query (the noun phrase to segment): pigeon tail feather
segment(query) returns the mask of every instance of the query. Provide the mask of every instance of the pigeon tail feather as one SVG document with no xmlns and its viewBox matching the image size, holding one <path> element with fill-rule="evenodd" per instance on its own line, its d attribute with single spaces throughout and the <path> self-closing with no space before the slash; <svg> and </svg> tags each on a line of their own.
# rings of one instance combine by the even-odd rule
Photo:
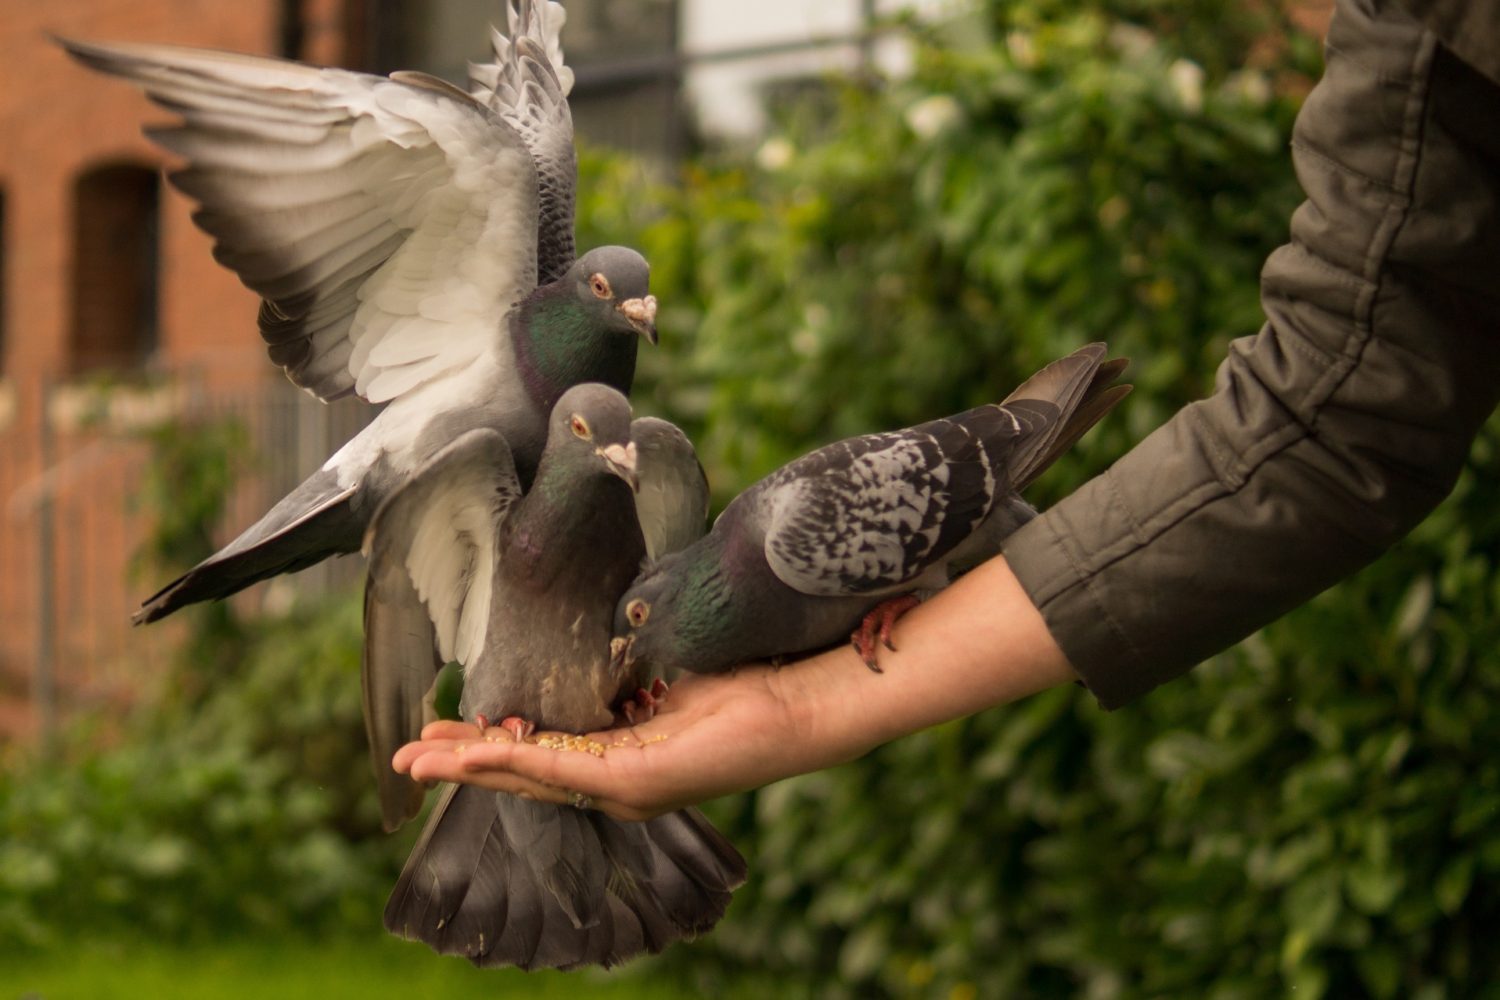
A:
<svg viewBox="0 0 1500 1000">
<path fill-rule="evenodd" d="M 672 942 L 710 929 L 723 915 L 733 890 L 744 881 L 747 866 L 735 848 L 695 810 L 684 810 L 639 823 L 621 822 L 595 811 L 524 800 L 470 786 L 449 786 L 418 841 L 386 906 L 384 923 L 393 934 L 424 942 L 440 953 L 462 955 L 477 965 L 567 969 L 587 965 L 613 966 L 643 952 L 656 953 Z"/>
<path fill-rule="evenodd" d="M 1021 492 L 1132 391 L 1132 386 L 1114 384 L 1127 367 L 1128 359 L 1104 360 L 1107 348 L 1103 343 L 1094 343 L 1050 364 L 1029 378 L 1005 399 L 1004 404 L 1020 404 L 1030 399 L 1055 404 L 1060 412 L 1053 427 L 1020 456 L 1011 470 L 1013 491 Z"/>
</svg>

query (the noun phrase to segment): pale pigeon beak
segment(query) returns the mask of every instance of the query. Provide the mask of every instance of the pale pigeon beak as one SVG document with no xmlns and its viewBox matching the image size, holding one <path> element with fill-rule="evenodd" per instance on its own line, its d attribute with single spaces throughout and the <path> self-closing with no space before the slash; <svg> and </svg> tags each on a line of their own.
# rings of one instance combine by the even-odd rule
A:
<svg viewBox="0 0 1500 1000">
<path fill-rule="evenodd" d="M 625 481 L 635 493 L 639 491 L 639 481 L 637 469 L 638 454 L 636 445 L 633 441 L 626 444 L 612 444 L 596 449 L 596 453 L 603 458 L 610 471 Z"/>
<path fill-rule="evenodd" d="M 658 342 L 658 336 L 655 324 L 657 309 L 657 298 L 653 295 L 648 295 L 642 298 L 634 298 L 623 301 L 616 307 L 627 320 L 633 329 L 654 347 Z"/>
<path fill-rule="evenodd" d="M 610 671 L 616 675 L 622 675 L 630 669 L 635 659 L 631 654 L 635 635 L 611 638 L 610 647 Z"/>
</svg>

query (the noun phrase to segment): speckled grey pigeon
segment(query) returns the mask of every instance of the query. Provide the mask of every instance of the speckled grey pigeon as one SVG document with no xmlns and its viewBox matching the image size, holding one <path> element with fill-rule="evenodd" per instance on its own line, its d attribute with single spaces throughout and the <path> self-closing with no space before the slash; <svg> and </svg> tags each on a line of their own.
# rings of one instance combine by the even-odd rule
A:
<svg viewBox="0 0 1500 1000">
<path fill-rule="evenodd" d="M 272 59 L 169 46 L 60 41 L 84 65 L 126 78 L 183 119 L 177 126 L 147 129 L 158 144 L 188 161 L 169 179 L 200 206 L 192 218 L 215 239 L 214 256 L 263 298 L 258 321 L 270 355 L 294 383 L 327 402 L 352 393 L 386 407 L 369 426 L 233 542 L 146 601 L 133 620 L 152 622 L 187 604 L 227 596 L 259 580 L 358 549 L 371 514 L 397 484 L 465 430 L 490 426 L 506 435 L 522 482 L 531 480 L 552 405 L 569 385 L 598 380 L 629 392 L 639 335 L 655 343 L 655 299 L 648 294 L 649 266 L 635 250 L 605 246 L 573 260 L 574 152 L 566 93 L 571 83 L 557 40 L 563 14 L 556 3 L 511 2 L 509 39 L 495 32 L 495 63 L 473 68 L 472 94 L 423 73 L 401 72 L 384 77 Z"/>
<path fill-rule="evenodd" d="M 877 670 L 875 629 L 888 644 L 890 622 L 910 603 L 887 600 L 944 587 L 952 577 L 996 553 L 1006 535 L 1036 514 L 1018 493 L 1124 396 L 1130 387 L 1113 385 L 1126 362 L 1105 360 L 1106 346 L 1094 343 L 1036 373 L 1004 401 L 898 431 L 852 438 L 823 447 L 773 472 L 734 498 L 703 539 L 651 565 L 620 600 L 615 619 L 616 650 L 621 664 L 714 673 L 746 661 L 814 650 L 851 637 L 868 665 Z M 888 614 L 869 614 L 885 604 Z"/>
<path fill-rule="evenodd" d="M 513 716 L 550 730 L 581 733 L 608 727 L 620 698 L 635 693 L 642 679 L 610 662 L 610 625 L 616 600 L 637 571 L 645 550 L 631 489 L 637 467 L 627 400 L 608 386 L 582 385 L 565 392 L 552 413 L 547 443 L 533 485 L 523 496 L 504 438 L 490 430 L 471 430 L 438 454 L 380 509 L 370 528 L 365 693 L 371 741 L 386 757 L 410 731 L 434 672 L 431 651 L 383 643 L 385 593 L 394 586 L 398 609 L 406 606 L 403 588 L 415 589 L 431 616 L 441 657 L 465 664 L 461 715 L 480 724 Z M 611 965 L 713 927 L 746 873 L 742 857 L 696 810 L 678 811 L 640 824 L 616 821 L 599 812 L 530 801 L 462 784 L 445 789 L 388 902 L 384 923 L 393 932 L 484 965 L 568 968 L 586 964 Z M 389 774 L 381 798 L 402 816 L 405 777 Z"/>
</svg>

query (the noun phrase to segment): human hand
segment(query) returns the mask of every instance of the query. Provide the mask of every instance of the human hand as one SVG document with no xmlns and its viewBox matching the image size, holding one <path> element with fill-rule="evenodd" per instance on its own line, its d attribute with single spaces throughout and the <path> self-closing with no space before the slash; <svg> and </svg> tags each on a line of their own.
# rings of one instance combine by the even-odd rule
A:
<svg viewBox="0 0 1500 1000">
<path fill-rule="evenodd" d="M 561 734 L 538 733 L 522 743 L 498 726 L 481 733 L 474 723 L 436 722 L 424 728 L 421 739 L 398 750 L 392 766 L 422 781 L 455 781 L 563 804 L 576 792 L 588 796 L 593 807 L 619 819 L 638 820 L 837 762 L 828 751 L 798 738 L 805 725 L 798 703 L 801 682 L 791 669 L 752 664 L 715 676 L 689 675 L 674 685 L 649 721 L 584 736 L 602 750 L 548 748 Z M 846 649 L 839 655 L 855 659 Z"/>
</svg>

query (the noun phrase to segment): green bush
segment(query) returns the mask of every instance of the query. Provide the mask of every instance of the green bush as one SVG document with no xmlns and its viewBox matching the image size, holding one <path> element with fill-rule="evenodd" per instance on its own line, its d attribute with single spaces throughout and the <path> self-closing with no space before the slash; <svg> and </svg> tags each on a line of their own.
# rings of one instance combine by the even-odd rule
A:
<svg viewBox="0 0 1500 1000">
<path fill-rule="evenodd" d="M 1128 709 L 1107 716 L 1080 690 L 1059 691 L 890 744 L 855 765 L 769 787 L 744 805 L 738 835 L 754 874 L 711 944 L 719 964 L 693 960 L 703 980 L 766 969 L 819 995 L 1022 996 L 1467 996 L 1500 979 L 1500 964 L 1484 943 L 1500 915 L 1500 728 L 1487 723 L 1499 684 L 1500 464 L 1492 425 L 1454 497 L 1387 559 L 1246 643 Z M 1298 99 L 1317 69 L 1311 41 L 1217 4 L 1142 3 L 997 5 L 919 34 L 914 76 L 886 87 L 836 86 L 836 102 L 786 110 L 782 127 L 753 154 L 690 165 L 676 185 L 640 198 L 641 174 L 602 157 L 585 160 L 593 240 L 632 241 L 646 250 L 662 305 L 663 349 L 645 357 L 639 400 L 689 425 L 722 502 L 772 466 L 835 436 L 899 426 L 998 397 L 1037 366 L 1093 338 L 1132 358 L 1136 393 L 1036 491 L 1044 501 L 1068 489 L 1208 387 L 1228 341 L 1261 325 L 1256 277 L 1300 198 L 1285 146 Z"/>
<path fill-rule="evenodd" d="M 97 720 L 81 720 L 53 758 L 11 763 L 0 776 L 0 939 L 36 946 L 66 946 L 80 937 L 148 935 L 157 940 L 191 941 L 250 931 L 315 933 L 341 927 L 379 928 L 379 906 L 412 839 L 381 834 L 362 730 L 358 676 L 360 602 L 348 598 L 301 609 L 283 619 L 261 622 L 233 652 L 242 667 L 192 699 L 165 698 L 145 705 L 112 734 Z M 193 677 L 209 673 L 209 664 L 194 664 Z"/>
</svg>

